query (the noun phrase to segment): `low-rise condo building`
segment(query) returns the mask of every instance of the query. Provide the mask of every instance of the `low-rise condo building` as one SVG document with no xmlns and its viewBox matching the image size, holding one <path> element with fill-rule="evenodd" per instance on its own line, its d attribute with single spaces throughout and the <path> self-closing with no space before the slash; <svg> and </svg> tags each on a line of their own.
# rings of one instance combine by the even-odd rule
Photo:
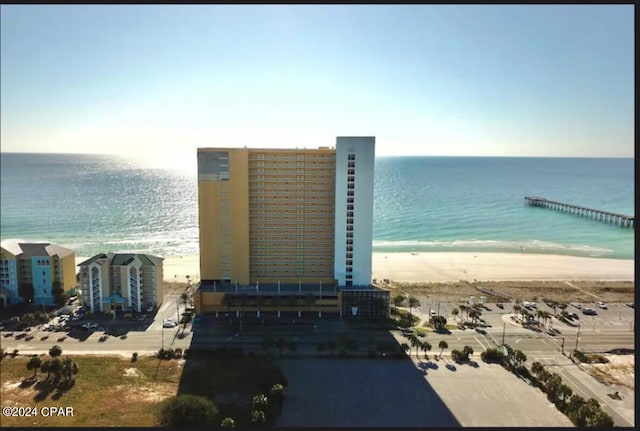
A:
<svg viewBox="0 0 640 431">
<path fill-rule="evenodd" d="M 95 313 L 110 310 L 135 311 L 140 312 L 148 306 L 156 307 L 162 303 L 163 297 L 163 258 L 145 254 L 121 254 L 109 253 L 107 254 L 99 254 L 79 264 L 80 270 L 79 274 L 83 305 Z"/>
<path fill-rule="evenodd" d="M 76 288 L 75 265 L 75 255 L 73 250 L 51 243 L 31 243 L 8 240 L 1 242 L 0 253 L 0 294 L 3 306 L 7 306 L 25 302 L 37 305 L 54 305 L 56 297 L 61 297 L 63 293 L 67 294 Z"/>
<path fill-rule="evenodd" d="M 304 313 L 362 316 L 388 314 L 388 291 L 371 286 L 372 231 L 373 219 L 373 180 L 375 157 L 375 137 L 337 137 L 336 148 L 322 147 L 314 149 L 198 148 L 198 184 L 201 282 L 193 298 L 198 312 L 236 314 L 248 312 L 259 316 L 271 313 L 280 317 L 283 312 L 300 316 Z"/>
</svg>

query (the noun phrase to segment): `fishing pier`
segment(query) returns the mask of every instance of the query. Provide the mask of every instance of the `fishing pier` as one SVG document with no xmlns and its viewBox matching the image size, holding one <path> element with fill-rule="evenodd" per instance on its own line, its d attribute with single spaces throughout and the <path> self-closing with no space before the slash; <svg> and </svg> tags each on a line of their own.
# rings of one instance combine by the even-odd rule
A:
<svg viewBox="0 0 640 431">
<path fill-rule="evenodd" d="M 569 204 L 551 200 L 541 197 L 524 197 L 525 201 L 530 205 L 548 208 L 581 216 L 593 218 L 593 219 L 626 227 L 635 228 L 635 217 L 627 215 L 610 212 L 576 205 Z"/>
</svg>

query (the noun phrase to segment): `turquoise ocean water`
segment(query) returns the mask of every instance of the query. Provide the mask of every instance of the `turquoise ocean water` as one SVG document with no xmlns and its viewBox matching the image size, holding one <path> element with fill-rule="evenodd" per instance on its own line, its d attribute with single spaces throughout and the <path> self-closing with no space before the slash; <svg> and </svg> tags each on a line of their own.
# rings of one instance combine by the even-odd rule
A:
<svg viewBox="0 0 640 431">
<path fill-rule="evenodd" d="M 376 158 L 374 213 L 374 251 L 415 251 L 524 252 L 634 259 L 634 230 L 554 211 L 525 205 L 523 196 L 531 195 L 630 215 L 634 214 L 634 159 L 555 158 L 398 157 Z M 182 166 L 178 169 L 153 169 L 116 156 L 1 153 L 0 234 L 3 239 L 46 240 L 73 248 L 78 256 L 90 256 L 100 252 L 143 252 L 164 256 L 193 255 L 198 253 L 198 234 L 196 158 L 194 153 L 193 166 Z"/>
</svg>

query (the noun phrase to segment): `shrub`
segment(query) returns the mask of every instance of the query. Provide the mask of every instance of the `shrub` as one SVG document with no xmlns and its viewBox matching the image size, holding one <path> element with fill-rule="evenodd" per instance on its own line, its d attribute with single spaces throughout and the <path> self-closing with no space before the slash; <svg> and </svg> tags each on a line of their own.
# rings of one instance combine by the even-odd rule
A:
<svg viewBox="0 0 640 431">
<path fill-rule="evenodd" d="M 160 359 L 172 359 L 174 356 L 174 351 L 172 348 L 164 349 L 161 348 L 156 354 L 156 356 Z"/>
<path fill-rule="evenodd" d="M 136 352 L 135 351 L 132 355 L 131 361 L 134 362 L 136 362 L 138 357 L 138 353 Z"/>
<path fill-rule="evenodd" d="M 251 412 L 251 423 L 254 424 L 261 424 L 266 423 L 266 419 L 265 415 L 263 411 L 257 411 L 255 410 Z"/>
<path fill-rule="evenodd" d="M 15 359 L 16 356 L 18 356 L 19 351 L 18 349 L 14 349 L 12 355 Z"/>
<path fill-rule="evenodd" d="M 504 360 L 504 356 L 502 352 L 498 349 L 494 348 L 489 348 L 481 353 L 481 358 L 483 362 L 490 363 L 502 363 Z"/>
<path fill-rule="evenodd" d="M 176 348 L 174 351 L 173 358 L 177 359 L 181 359 L 182 357 L 182 349 L 180 348 Z"/>
<path fill-rule="evenodd" d="M 192 395 L 179 395 L 170 398 L 160 403 L 157 412 L 158 419 L 161 426 L 170 427 L 205 426 L 212 426 L 214 423 L 215 416 L 219 411 L 212 401 L 205 397 Z"/>
<path fill-rule="evenodd" d="M 221 427 L 227 428 L 231 428 L 235 427 L 235 422 L 232 418 L 228 417 L 224 418 L 221 423 Z"/>
</svg>

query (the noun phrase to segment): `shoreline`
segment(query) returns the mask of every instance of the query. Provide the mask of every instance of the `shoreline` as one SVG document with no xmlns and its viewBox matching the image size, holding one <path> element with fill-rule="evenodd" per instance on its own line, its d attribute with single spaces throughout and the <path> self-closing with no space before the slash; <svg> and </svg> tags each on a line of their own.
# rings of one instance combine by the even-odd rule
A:
<svg viewBox="0 0 640 431">
<path fill-rule="evenodd" d="M 400 282 L 457 282 L 463 280 L 470 281 L 525 281 L 552 280 L 633 281 L 635 270 L 634 259 L 616 259 L 543 254 L 478 252 L 373 252 L 372 257 L 372 278 L 379 280 L 387 279 Z M 194 282 L 199 280 L 199 255 L 169 256 L 164 258 L 163 268 L 164 280 L 170 282 L 187 282 L 187 276 Z M 76 264 L 87 259 L 83 257 L 76 257 Z"/>
</svg>

